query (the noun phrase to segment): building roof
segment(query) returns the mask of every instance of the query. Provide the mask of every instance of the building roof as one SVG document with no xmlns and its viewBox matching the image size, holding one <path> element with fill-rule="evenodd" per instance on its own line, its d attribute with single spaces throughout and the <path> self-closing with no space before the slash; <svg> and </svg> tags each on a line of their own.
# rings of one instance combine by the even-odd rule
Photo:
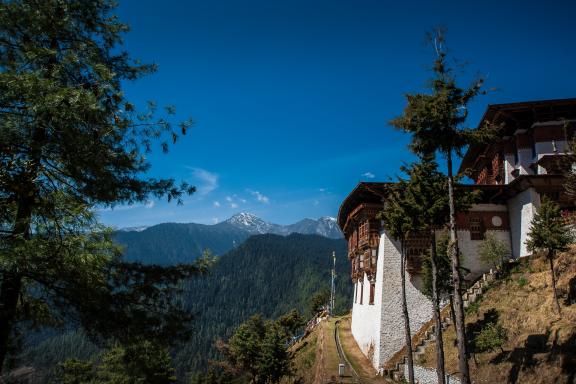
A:
<svg viewBox="0 0 576 384">
<path fill-rule="evenodd" d="M 500 204 L 506 204 L 509 199 L 514 197 L 519 193 L 529 188 L 534 188 L 541 193 L 558 193 L 557 200 L 563 207 L 572 204 L 572 200 L 565 193 L 563 186 L 565 179 L 563 175 L 521 175 L 510 183 L 498 185 L 459 184 L 455 185 L 456 189 L 477 193 L 475 204 L 485 203 Z M 345 231 L 347 224 L 348 216 L 358 207 L 362 204 L 382 204 L 387 194 L 388 187 L 395 183 L 371 182 L 360 182 L 343 201 L 338 212 L 338 223 L 341 229 Z"/>
<path fill-rule="evenodd" d="M 344 200 L 339 208 L 338 217 L 338 223 L 341 229 L 344 230 L 348 216 L 357 206 L 363 203 L 383 204 L 383 200 L 386 195 L 386 187 L 394 183 L 376 182 L 360 182 L 349 194 Z"/>
<path fill-rule="evenodd" d="M 511 103 L 489 105 L 484 114 L 478 126 L 481 127 L 487 124 L 500 126 L 499 137 L 512 136 L 517 129 L 529 129 L 534 123 L 552 121 L 572 120 L 576 118 L 576 98 L 570 98 L 568 99 L 558 99 Z M 482 152 L 487 145 L 471 145 L 464 157 L 460 168 L 460 172 L 472 167 L 476 159 Z"/>
</svg>

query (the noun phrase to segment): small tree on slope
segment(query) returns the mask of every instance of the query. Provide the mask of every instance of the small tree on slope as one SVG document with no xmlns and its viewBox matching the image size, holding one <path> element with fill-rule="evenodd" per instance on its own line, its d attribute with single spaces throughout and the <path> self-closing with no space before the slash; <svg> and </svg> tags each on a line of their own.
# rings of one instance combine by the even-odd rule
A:
<svg viewBox="0 0 576 384">
<path fill-rule="evenodd" d="M 479 251 L 479 257 L 482 262 L 495 268 L 503 265 L 504 262 L 509 258 L 510 254 L 508 247 L 501 241 L 497 239 L 494 235 L 490 233 L 486 237 L 484 241 L 480 244 Z"/>
<path fill-rule="evenodd" d="M 554 259 L 556 252 L 566 250 L 568 246 L 573 240 L 569 230 L 562 219 L 559 206 L 554 202 L 545 196 L 542 200 L 541 206 L 531 222 L 531 226 L 526 244 L 529 251 L 534 252 L 545 252 L 547 258 L 549 262 L 552 283 L 553 295 L 557 312 L 561 317 L 561 309 L 557 295 L 556 288 L 556 277 L 554 271 Z"/>
</svg>

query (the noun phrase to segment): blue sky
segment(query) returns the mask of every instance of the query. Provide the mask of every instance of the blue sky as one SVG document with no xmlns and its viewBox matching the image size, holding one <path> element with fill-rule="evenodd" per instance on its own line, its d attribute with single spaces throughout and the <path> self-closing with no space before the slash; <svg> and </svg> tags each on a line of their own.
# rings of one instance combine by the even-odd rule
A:
<svg viewBox="0 0 576 384">
<path fill-rule="evenodd" d="M 180 119 L 192 117 L 196 125 L 166 156 L 157 151 L 150 156 L 150 176 L 189 181 L 198 187 L 198 192 L 180 206 L 155 199 L 146 204 L 99 211 L 103 223 L 118 227 L 150 225 L 162 222 L 188 222 L 211 223 L 224 220 L 236 212 L 251 212 L 266 220 L 286 224 L 308 217 L 335 216 L 342 198 L 361 180 L 382 181 L 398 173 L 399 166 L 412 159 L 406 148 L 408 137 L 394 130 L 386 123 L 401 113 L 405 103 L 404 94 L 424 91 L 434 57 L 432 49 L 424 43 L 426 32 L 439 25 L 447 27 L 447 45 L 453 57 L 466 64 L 461 77 L 465 83 L 479 73 L 486 77 L 487 87 L 498 88 L 472 104 L 469 124 L 474 127 L 488 104 L 576 96 L 576 24 L 573 20 L 576 4 L 573 0 L 525 1 L 484 1 L 474 4 L 462 1 L 404 1 L 362 0 L 220 1 L 143 0 L 122 1 L 117 14 L 132 27 L 125 39 L 125 48 L 135 57 L 158 64 L 159 72 L 124 87 L 129 99 L 139 105 L 148 100 L 175 105 Z"/>
</svg>

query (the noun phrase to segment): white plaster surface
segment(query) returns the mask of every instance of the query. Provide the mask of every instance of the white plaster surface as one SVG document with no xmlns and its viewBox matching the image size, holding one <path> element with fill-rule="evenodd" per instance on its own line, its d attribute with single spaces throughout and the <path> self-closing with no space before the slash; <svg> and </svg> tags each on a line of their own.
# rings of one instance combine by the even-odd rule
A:
<svg viewBox="0 0 576 384">
<path fill-rule="evenodd" d="M 351 329 L 353 336 L 363 353 L 371 360 L 373 365 L 376 369 L 383 364 L 380 359 L 380 342 L 379 338 L 381 323 L 380 319 L 382 296 L 383 276 L 383 268 L 381 258 L 381 251 L 379 250 L 377 265 L 376 275 L 374 304 L 370 306 L 369 301 L 370 284 L 365 274 L 364 277 L 364 288 L 362 304 L 360 304 L 360 291 L 359 284 L 357 284 L 358 297 L 356 301 L 353 305 L 351 324 Z"/>
<path fill-rule="evenodd" d="M 414 373 L 415 381 L 419 384 L 438 384 L 437 372 L 433 369 L 420 366 L 414 365 Z M 446 375 L 446 384 L 460 384 L 460 381 L 456 376 Z M 408 378 L 408 368 L 405 364 L 405 378 Z"/>
<path fill-rule="evenodd" d="M 514 258 L 528 256 L 529 254 L 525 243 L 528 237 L 528 233 L 530 229 L 531 222 L 537 209 L 540 205 L 540 196 L 533 188 L 529 188 L 509 200 L 508 201 L 512 247 L 512 254 Z"/>
<path fill-rule="evenodd" d="M 514 154 L 507 154 L 505 155 L 504 164 L 504 178 L 505 176 L 504 183 L 506 184 L 510 183 L 514 178 L 512 174 L 515 168 L 515 158 Z"/>
<path fill-rule="evenodd" d="M 569 151 L 569 147 L 567 141 L 563 140 L 559 140 L 554 142 L 550 141 L 540 142 L 535 143 L 537 158 L 539 161 L 543 156 L 552 154 L 563 153 Z M 538 174 L 546 174 L 546 170 L 543 166 L 538 166 Z"/>
<path fill-rule="evenodd" d="M 404 320 L 402 314 L 401 281 L 400 266 L 400 248 L 399 243 L 390 239 L 385 232 L 381 234 L 380 245 L 380 258 L 383 269 L 383 282 L 381 304 L 380 355 L 380 361 L 382 365 L 405 345 L 404 326 Z M 406 293 L 411 329 L 414 335 L 432 316 L 432 302 L 414 286 L 407 273 L 406 286 Z"/>
<path fill-rule="evenodd" d="M 470 269 L 473 274 L 477 275 L 480 273 L 488 272 L 492 266 L 482 263 L 478 255 L 479 246 L 482 244 L 482 240 L 471 240 L 469 230 L 461 230 L 457 232 L 459 249 L 462 254 L 462 258 L 461 263 L 463 267 Z M 507 246 L 510 251 L 511 247 L 511 238 L 509 230 L 486 230 L 486 235 L 492 234 L 497 240 L 502 242 Z"/>
<path fill-rule="evenodd" d="M 518 167 L 520 175 L 533 174 L 532 170 L 529 167 L 533 160 L 532 152 L 532 148 L 519 148 L 518 151 L 518 164 L 516 164 L 517 169 Z"/>
</svg>

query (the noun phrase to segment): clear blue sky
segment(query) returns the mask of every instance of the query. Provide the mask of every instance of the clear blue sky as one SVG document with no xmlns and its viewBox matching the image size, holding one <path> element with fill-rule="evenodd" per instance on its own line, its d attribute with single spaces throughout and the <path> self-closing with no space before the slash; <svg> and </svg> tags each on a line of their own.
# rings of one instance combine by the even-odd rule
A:
<svg viewBox="0 0 576 384">
<path fill-rule="evenodd" d="M 166 155 L 152 153 L 150 175 L 186 180 L 197 186 L 199 191 L 181 206 L 159 202 L 100 211 L 102 222 L 118 227 L 148 225 L 164 222 L 217 222 L 241 211 L 252 212 L 268 221 L 287 224 L 306 217 L 335 216 L 341 201 L 360 180 L 384 180 L 398 173 L 399 165 L 411 159 L 406 147 L 409 138 L 393 130 L 386 122 L 400 114 L 405 103 L 403 94 L 424 90 L 434 55 L 424 41 L 425 32 L 440 24 L 448 28 L 448 47 L 454 58 L 468 62 L 463 78 L 468 79 L 479 73 L 487 77 L 487 86 L 499 89 L 479 99 L 473 106 L 469 122 L 474 127 L 488 104 L 576 96 L 576 2 L 572 0 L 467 2 L 463 1 L 405 1 L 361 0 L 219 1 L 143 0 L 122 2 L 117 14 L 132 27 L 125 39 L 125 47 L 133 56 L 159 65 L 158 73 L 125 86 L 128 97 L 138 104 L 147 100 L 176 105 L 179 118 L 193 117 L 196 126 Z"/>
</svg>

